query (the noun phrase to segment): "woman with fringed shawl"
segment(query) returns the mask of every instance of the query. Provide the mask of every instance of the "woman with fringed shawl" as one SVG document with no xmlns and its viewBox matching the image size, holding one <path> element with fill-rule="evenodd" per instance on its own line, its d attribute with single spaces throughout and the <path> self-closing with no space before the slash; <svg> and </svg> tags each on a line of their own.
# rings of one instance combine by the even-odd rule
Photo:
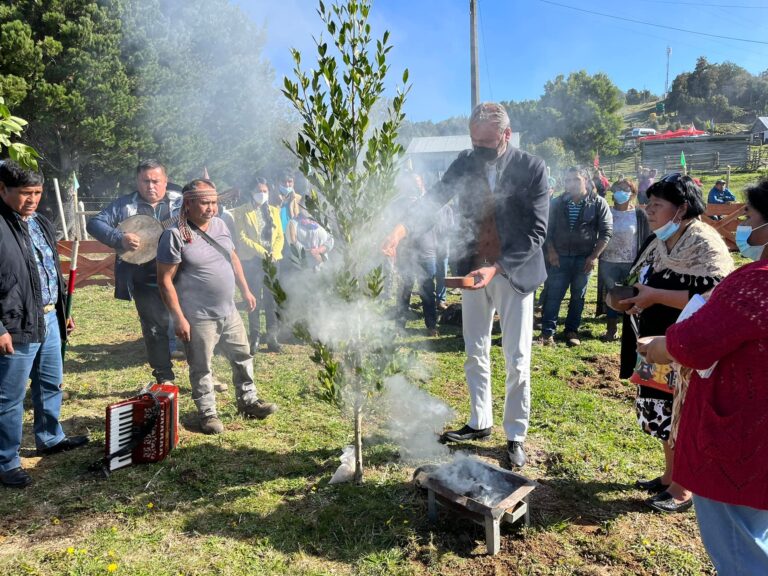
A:
<svg viewBox="0 0 768 576">
<path fill-rule="evenodd" d="M 632 305 L 625 318 L 622 337 L 620 377 L 627 378 L 632 375 L 637 359 L 637 337 L 663 335 L 668 327 L 675 323 L 681 311 L 695 294 L 705 294 L 733 270 L 733 261 L 723 240 L 715 229 L 699 218 L 706 211 L 701 191 L 690 176 L 674 173 L 664 177 L 647 190 L 649 201 L 646 208 L 649 224 L 654 233 L 645 243 L 631 269 L 630 280 L 638 290 L 638 295 L 621 302 Z M 636 406 L 638 421 L 646 433 L 662 441 L 665 455 L 665 470 L 662 476 L 649 480 L 639 480 L 635 485 L 653 495 L 644 502 L 658 512 L 683 512 L 692 506 L 691 493 L 672 481 L 674 441 L 688 374 L 677 374 L 678 384 L 674 392 L 639 385 Z"/>
</svg>

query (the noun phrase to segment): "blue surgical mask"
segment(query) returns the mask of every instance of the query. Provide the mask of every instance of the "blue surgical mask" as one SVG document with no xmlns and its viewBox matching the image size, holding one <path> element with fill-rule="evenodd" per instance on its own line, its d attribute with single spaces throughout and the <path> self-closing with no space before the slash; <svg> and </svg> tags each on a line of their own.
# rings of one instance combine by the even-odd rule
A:
<svg viewBox="0 0 768 576">
<path fill-rule="evenodd" d="M 622 204 L 627 203 L 630 197 L 630 193 L 622 190 L 618 190 L 613 193 L 613 197 L 616 204 Z"/>
<path fill-rule="evenodd" d="M 294 191 L 293 187 L 287 187 L 280 185 L 279 187 L 280 193 L 284 196 L 291 195 Z"/>
<path fill-rule="evenodd" d="M 748 243 L 748 239 L 754 231 L 768 225 L 768 222 L 754 229 L 750 226 L 746 225 L 738 226 L 736 232 L 735 241 L 742 256 L 755 261 L 760 259 L 765 247 L 768 243 L 758 246 L 753 246 Z"/>
<path fill-rule="evenodd" d="M 666 241 L 671 237 L 679 230 L 680 226 L 680 222 L 675 222 L 676 214 L 671 220 L 664 225 L 658 229 L 654 231 L 656 237 L 662 241 Z"/>
</svg>

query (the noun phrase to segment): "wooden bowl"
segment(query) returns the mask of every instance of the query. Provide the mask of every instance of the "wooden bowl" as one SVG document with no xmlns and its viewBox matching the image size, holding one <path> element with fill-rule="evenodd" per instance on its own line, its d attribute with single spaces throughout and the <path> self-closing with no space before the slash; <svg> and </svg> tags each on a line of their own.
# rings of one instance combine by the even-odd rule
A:
<svg viewBox="0 0 768 576">
<path fill-rule="evenodd" d="M 445 286 L 448 288 L 460 288 L 460 289 L 473 287 L 475 283 L 475 277 L 471 276 L 465 276 L 461 277 L 455 276 L 445 276 Z"/>
<path fill-rule="evenodd" d="M 636 296 L 639 292 L 638 289 L 633 286 L 615 286 L 608 291 L 605 300 L 606 305 L 610 308 L 618 312 L 624 312 L 632 308 L 633 304 L 619 304 L 620 301 Z"/>
<path fill-rule="evenodd" d="M 647 336 L 643 337 L 637 338 L 637 345 L 646 345 L 656 338 L 655 336 Z M 647 359 L 642 354 L 641 356 L 638 351 L 638 355 L 643 359 L 643 361 L 647 363 Z"/>
</svg>

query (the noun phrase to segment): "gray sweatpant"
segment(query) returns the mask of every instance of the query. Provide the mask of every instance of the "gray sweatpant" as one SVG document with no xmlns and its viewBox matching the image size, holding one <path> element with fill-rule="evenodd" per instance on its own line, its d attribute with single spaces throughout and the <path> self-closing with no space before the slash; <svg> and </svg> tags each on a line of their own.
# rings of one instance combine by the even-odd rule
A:
<svg viewBox="0 0 768 576">
<path fill-rule="evenodd" d="M 191 341 L 185 344 L 193 400 L 197 406 L 200 417 L 216 416 L 216 403 L 211 365 L 214 349 L 218 343 L 219 349 L 230 362 L 238 406 L 252 404 L 258 397 L 253 379 L 253 364 L 246 333 L 242 320 L 237 311 L 233 311 L 228 317 L 214 320 L 190 320 Z"/>
</svg>

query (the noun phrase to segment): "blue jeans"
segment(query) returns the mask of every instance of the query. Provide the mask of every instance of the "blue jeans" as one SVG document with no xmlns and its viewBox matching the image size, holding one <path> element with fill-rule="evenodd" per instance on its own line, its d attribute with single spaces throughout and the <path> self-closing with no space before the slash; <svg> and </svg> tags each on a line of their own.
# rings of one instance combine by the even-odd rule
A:
<svg viewBox="0 0 768 576">
<path fill-rule="evenodd" d="M 584 273 L 584 267 L 587 256 L 559 256 L 560 266 L 549 266 L 548 270 L 549 275 L 545 285 L 545 300 L 543 304 L 542 319 L 542 335 L 553 335 L 556 329 L 558 316 L 561 303 L 567 290 L 570 289 L 570 298 L 565 326 L 565 332 L 577 332 L 580 326 L 587 286 L 591 273 Z"/>
<path fill-rule="evenodd" d="M 719 575 L 733 576 L 746 575 L 763 576 L 768 574 L 768 511 L 749 507 L 722 503 L 694 494 L 693 498 L 698 522 L 703 543 Z"/>
<path fill-rule="evenodd" d="M 32 398 L 34 411 L 34 426 L 35 442 L 38 449 L 54 446 L 66 438 L 59 422 L 59 418 L 62 396 L 61 386 L 63 378 L 63 373 L 60 332 L 56 312 L 52 311 L 46 315 L 46 334 L 42 343 L 14 344 L 14 353 L 10 355 L 0 355 L 0 471 L 4 472 L 21 466 L 19 451 L 22 437 L 23 405 L 27 383 L 31 379 Z"/>
<path fill-rule="evenodd" d="M 417 280 L 419 287 L 419 294 L 421 299 L 424 316 L 424 321 L 427 328 L 432 329 L 436 328 L 437 322 L 437 313 L 436 309 L 437 301 L 437 297 L 435 280 L 436 270 L 436 262 L 435 258 L 428 258 L 426 259 L 419 259 L 416 268 Z M 411 291 L 414 279 L 407 273 L 402 275 L 403 281 L 403 285 L 400 293 L 399 312 L 401 318 L 404 318 L 409 306 Z"/>
<path fill-rule="evenodd" d="M 445 285 L 445 279 L 448 269 L 448 256 L 443 254 L 438 251 L 438 255 L 436 261 L 436 269 L 435 280 L 437 299 L 438 302 L 445 302 L 447 293 Z"/>
<path fill-rule="evenodd" d="M 598 268 L 598 272 L 601 282 L 607 291 L 614 287 L 617 283 L 621 284 L 625 282 L 631 269 L 631 262 L 625 263 L 617 263 L 604 261 L 600 260 Z M 621 317 L 624 315 L 616 311 L 605 305 L 606 314 L 608 318 L 616 318 Z"/>
</svg>

